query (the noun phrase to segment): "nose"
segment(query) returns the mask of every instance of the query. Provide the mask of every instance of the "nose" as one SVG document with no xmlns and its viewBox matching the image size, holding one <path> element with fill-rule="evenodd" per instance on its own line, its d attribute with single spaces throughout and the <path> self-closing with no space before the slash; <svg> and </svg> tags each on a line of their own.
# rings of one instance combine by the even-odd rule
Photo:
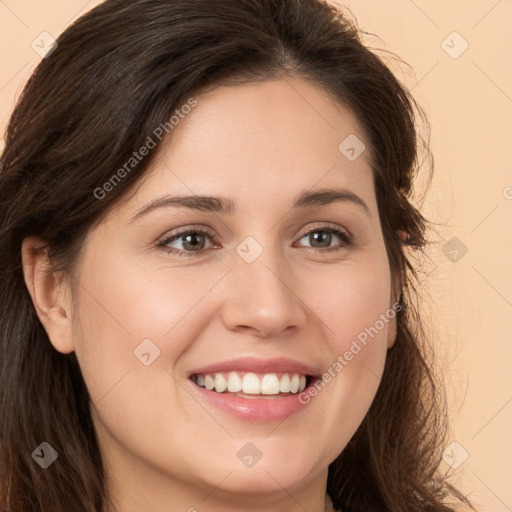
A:
<svg viewBox="0 0 512 512">
<path fill-rule="evenodd" d="M 227 329 L 234 331 L 244 331 L 249 332 L 258 337 L 273 337 L 286 330 L 293 331 L 299 329 L 304 326 L 307 318 L 304 301 L 294 289 L 294 277 L 292 269 L 279 251 L 264 250 L 255 262 L 249 263 L 236 255 L 233 269 L 229 274 L 225 284 L 225 299 L 222 310 L 222 320 Z"/>
</svg>

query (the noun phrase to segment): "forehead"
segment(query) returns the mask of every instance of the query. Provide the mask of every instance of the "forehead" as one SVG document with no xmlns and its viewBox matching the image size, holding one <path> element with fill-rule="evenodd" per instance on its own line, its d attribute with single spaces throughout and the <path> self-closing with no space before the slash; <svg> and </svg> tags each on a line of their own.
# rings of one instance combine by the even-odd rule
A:
<svg viewBox="0 0 512 512">
<path fill-rule="evenodd" d="M 373 183 L 369 152 L 366 137 L 353 113 L 318 85 L 297 79 L 283 79 L 273 81 L 217 88 L 194 97 L 198 104 L 186 114 L 182 115 L 158 150 L 158 156 L 144 178 L 129 206 L 132 212 L 149 200 L 167 193 L 186 195 L 230 196 L 237 204 L 237 211 L 244 206 L 254 209 L 255 205 L 289 202 L 305 190 L 314 188 L 345 187 L 362 196 L 372 203 Z M 356 157 L 346 150 L 356 149 Z"/>
</svg>

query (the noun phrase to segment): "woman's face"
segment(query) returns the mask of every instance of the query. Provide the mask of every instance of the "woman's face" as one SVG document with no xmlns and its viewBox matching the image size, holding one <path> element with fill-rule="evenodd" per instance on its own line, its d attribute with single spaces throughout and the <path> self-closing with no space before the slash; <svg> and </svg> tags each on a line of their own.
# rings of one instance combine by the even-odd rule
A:
<svg viewBox="0 0 512 512">
<path fill-rule="evenodd" d="M 135 191 L 89 234 L 74 275 L 79 284 L 72 342 L 94 405 L 92 412 L 106 464 L 112 476 L 146 493 L 156 479 L 191 490 L 200 488 L 218 495 L 231 492 L 267 493 L 297 490 L 316 479 L 325 482 L 327 466 L 339 455 L 364 418 L 379 385 L 387 351 L 395 336 L 395 321 L 390 313 L 395 297 L 379 219 L 368 150 L 364 135 L 354 116 L 314 84 L 292 79 L 217 89 L 195 97 L 197 104 L 172 130 L 172 143 L 162 146 L 158 157 Z M 294 374 L 308 376 L 330 375 L 299 394 L 288 391 L 297 379 Z M 213 383 L 219 388 L 246 389 L 246 394 L 205 389 Z M 332 195 L 307 198 L 326 188 L 338 191 L 338 200 Z M 171 199 L 184 196 L 191 197 L 180 204 Z"/>
</svg>

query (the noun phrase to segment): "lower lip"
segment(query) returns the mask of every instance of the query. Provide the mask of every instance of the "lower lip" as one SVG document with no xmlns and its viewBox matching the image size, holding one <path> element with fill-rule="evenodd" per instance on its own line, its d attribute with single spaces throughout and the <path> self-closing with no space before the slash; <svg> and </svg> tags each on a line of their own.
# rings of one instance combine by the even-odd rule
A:
<svg viewBox="0 0 512 512">
<path fill-rule="evenodd" d="M 273 398 L 245 398 L 227 393 L 220 393 L 208 390 L 190 381 L 191 385 L 201 397 L 219 409 L 243 420 L 266 422 L 277 421 L 283 420 L 289 416 L 298 412 L 306 407 L 307 403 L 302 404 L 299 400 L 300 392 L 294 395 L 284 396 Z"/>
</svg>

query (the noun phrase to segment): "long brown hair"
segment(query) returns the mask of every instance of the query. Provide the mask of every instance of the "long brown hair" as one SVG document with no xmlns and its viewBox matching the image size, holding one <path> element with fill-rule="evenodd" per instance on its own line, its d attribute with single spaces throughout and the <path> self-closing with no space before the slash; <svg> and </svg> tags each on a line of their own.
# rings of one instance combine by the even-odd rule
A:
<svg viewBox="0 0 512 512">
<path fill-rule="evenodd" d="M 450 500 L 469 503 L 439 475 L 438 468 L 446 429 L 444 395 L 430 366 L 430 347 L 418 314 L 415 269 L 410 255 L 421 253 L 426 243 L 427 222 L 411 201 L 413 180 L 419 168 L 421 139 L 414 125 L 424 114 L 380 57 L 363 44 L 359 30 L 344 11 L 319 0 L 107 0 L 77 21 L 58 38 L 58 47 L 40 63 L 27 84 L 9 122 L 5 149 L 0 162 L 0 411 L 0 474 L 1 510 L 12 512 L 102 512 L 108 499 L 104 471 L 90 412 L 90 400 L 75 354 L 61 354 L 53 348 L 37 316 L 22 275 L 21 244 L 24 237 L 35 234 L 44 240 L 53 272 L 72 272 L 86 235 L 138 181 L 152 163 L 156 152 L 151 152 L 100 199 L 97 192 L 161 124 L 194 94 L 221 84 L 240 84 L 295 76 L 319 84 L 355 113 L 368 137 L 379 213 L 392 274 L 405 276 L 397 321 L 397 340 L 388 355 L 380 388 L 364 421 L 343 452 L 329 467 L 327 490 L 336 507 L 345 511 L 451 512 Z M 34 462 L 31 452 L 46 441 L 59 453 L 58 461 L 45 471 Z M 407 235 L 404 241 L 397 234 L 400 230 Z"/>
</svg>

